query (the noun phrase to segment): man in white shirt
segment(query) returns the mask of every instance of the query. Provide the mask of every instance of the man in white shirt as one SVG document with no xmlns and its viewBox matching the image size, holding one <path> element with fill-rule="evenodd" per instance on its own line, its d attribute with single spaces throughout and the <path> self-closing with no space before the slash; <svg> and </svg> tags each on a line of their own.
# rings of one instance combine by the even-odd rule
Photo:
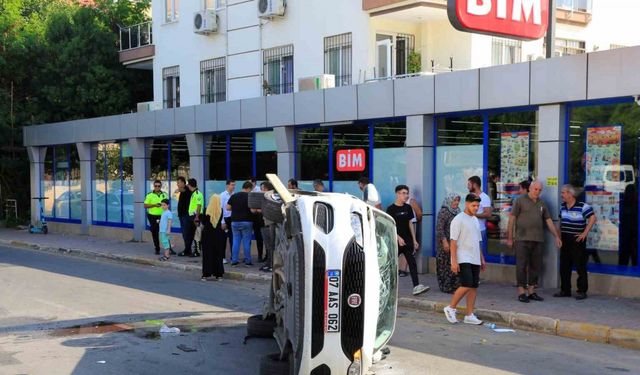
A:
<svg viewBox="0 0 640 375">
<path fill-rule="evenodd" d="M 221 206 L 223 215 L 223 219 L 227 229 L 225 232 L 225 236 L 229 242 L 229 248 L 232 249 L 233 245 L 233 237 L 231 229 L 231 211 L 226 209 L 229 198 L 234 194 L 236 184 L 236 180 L 226 180 L 226 186 L 225 190 L 220 194 L 221 200 Z M 223 258 L 223 263 L 226 264 L 228 259 Z M 226 239 L 225 241 L 225 249 L 226 247 Z M 226 248 L 225 252 L 226 254 Z"/>
<path fill-rule="evenodd" d="M 465 199 L 465 209 L 452 220 L 450 230 L 450 244 L 451 270 L 459 276 L 461 286 L 456 291 L 452 297 L 450 305 L 444 308 L 445 316 L 450 323 L 457 323 L 456 308 L 459 302 L 466 296 L 467 313 L 464 318 L 464 323 L 478 325 L 484 323 L 473 314 L 476 301 L 480 270 L 485 270 L 485 260 L 480 248 L 481 236 L 477 214 L 480 203 L 480 198 L 473 194 L 468 194 Z"/>
<path fill-rule="evenodd" d="M 379 194 L 377 190 L 367 177 L 361 177 L 358 181 L 358 185 L 360 189 L 363 193 L 363 200 L 366 203 L 379 209 L 383 209 L 380 201 Z"/>
<path fill-rule="evenodd" d="M 492 203 L 490 198 L 487 194 L 482 191 L 481 187 L 482 183 L 480 177 L 476 176 L 473 176 L 468 179 L 467 185 L 469 192 L 475 195 L 480 198 L 480 203 L 478 211 L 475 215 L 478 219 L 482 236 L 482 240 L 485 245 L 487 240 L 486 225 L 486 220 L 492 216 Z"/>
</svg>

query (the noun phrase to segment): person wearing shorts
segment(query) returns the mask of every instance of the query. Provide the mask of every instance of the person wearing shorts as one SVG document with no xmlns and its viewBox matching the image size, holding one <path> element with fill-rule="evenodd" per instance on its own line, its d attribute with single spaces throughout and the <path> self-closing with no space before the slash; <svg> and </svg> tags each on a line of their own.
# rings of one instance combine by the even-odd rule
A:
<svg viewBox="0 0 640 375">
<path fill-rule="evenodd" d="M 466 297 L 467 313 L 464 318 L 463 323 L 478 325 L 484 323 L 475 316 L 474 311 L 480 271 L 485 269 L 485 260 L 480 248 L 482 237 L 480 226 L 476 214 L 480 206 L 481 198 L 472 193 L 465 196 L 465 210 L 454 217 L 451 223 L 450 230 L 450 251 L 452 272 L 459 275 L 460 286 L 453 295 L 449 306 L 444 308 L 445 316 L 450 323 L 457 323 L 456 308 L 461 299 Z"/>
<path fill-rule="evenodd" d="M 173 215 L 169 208 L 170 201 L 166 199 L 161 200 L 162 214 L 160 218 L 159 231 L 160 240 L 160 244 L 164 250 L 164 255 L 158 259 L 162 261 L 166 261 L 170 259 L 171 253 L 171 245 L 169 235 L 171 231 L 172 221 Z"/>
</svg>

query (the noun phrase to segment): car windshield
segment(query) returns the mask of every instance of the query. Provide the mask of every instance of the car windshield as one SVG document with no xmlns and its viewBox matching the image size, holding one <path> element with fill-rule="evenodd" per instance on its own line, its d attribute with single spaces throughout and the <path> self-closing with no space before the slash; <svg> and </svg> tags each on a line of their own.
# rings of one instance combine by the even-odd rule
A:
<svg viewBox="0 0 640 375">
<path fill-rule="evenodd" d="M 398 274 L 397 271 L 397 256 L 398 252 L 396 240 L 396 230 L 394 222 L 383 215 L 374 213 L 376 230 L 375 228 L 378 256 L 378 260 L 380 279 L 379 311 L 375 345 L 375 351 L 380 350 L 381 347 L 387 343 L 393 333 L 396 315 L 397 283 Z"/>
</svg>

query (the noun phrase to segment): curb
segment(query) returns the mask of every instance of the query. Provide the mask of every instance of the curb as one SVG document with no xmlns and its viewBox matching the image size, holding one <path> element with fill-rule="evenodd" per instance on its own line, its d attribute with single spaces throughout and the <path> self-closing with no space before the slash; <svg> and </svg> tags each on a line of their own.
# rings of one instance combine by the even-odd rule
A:
<svg viewBox="0 0 640 375">
<path fill-rule="evenodd" d="M 602 325 L 553 319 L 548 317 L 505 311 L 501 311 L 477 308 L 474 313 L 483 320 L 504 324 L 512 328 L 546 334 L 592 342 L 608 344 L 629 349 L 640 350 L 640 330 L 622 329 Z M 421 299 L 402 297 L 398 299 L 398 305 L 403 307 L 438 313 L 442 313 L 442 310 L 449 304 Z M 460 310 L 464 308 L 459 306 Z"/>
<path fill-rule="evenodd" d="M 201 272 L 201 265 L 182 264 L 149 259 L 132 256 L 100 252 L 75 248 L 65 248 L 42 245 L 15 240 L 8 240 L 0 239 L 0 245 L 13 246 L 11 247 L 25 248 L 52 253 L 62 253 L 78 257 L 91 258 L 97 258 L 111 260 L 126 263 L 172 269 L 174 270 L 190 272 Z M 234 280 L 256 282 L 262 282 L 271 280 L 271 276 L 267 274 L 247 273 L 232 271 L 225 271 L 224 279 Z"/>
<path fill-rule="evenodd" d="M 475 314 L 481 319 L 506 325 L 513 328 L 563 337 L 613 345 L 629 349 L 640 350 L 640 330 L 622 329 L 601 325 L 579 322 L 557 320 L 552 318 L 508 311 L 502 311 L 477 308 Z M 15 240 L 8 240 L 0 239 L 0 245 L 24 248 L 53 253 L 62 253 L 78 257 L 106 259 L 126 263 L 158 267 L 190 272 L 200 272 L 201 266 L 164 262 L 131 256 L 99 252 L 81 249 L 56 247 L 41 245 Z M 398 306 L 431 312 L 440 313 L 449 304 L 423 299 L 400 297 L 398 301 Z M 262 282 L 271 280 L 271 276 L 267 274 L 248 273 L 225 271 L 225 279 L 255 282 Z"/>
</svg>

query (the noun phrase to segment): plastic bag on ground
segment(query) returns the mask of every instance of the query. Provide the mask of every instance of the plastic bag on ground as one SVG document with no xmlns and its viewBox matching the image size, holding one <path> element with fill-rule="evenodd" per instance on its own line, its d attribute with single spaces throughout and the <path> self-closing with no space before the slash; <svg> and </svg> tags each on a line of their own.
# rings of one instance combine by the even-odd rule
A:
<svg viewBox="0 0 640 375">
<path fill-rule="evenodd" d="M 180 329 L 176 327 L 169 327 L 165 324 L 163 324 L 159 331 L 159 333 L 163 333 L 178 334 L 180 333 Z"/>
</svg>

